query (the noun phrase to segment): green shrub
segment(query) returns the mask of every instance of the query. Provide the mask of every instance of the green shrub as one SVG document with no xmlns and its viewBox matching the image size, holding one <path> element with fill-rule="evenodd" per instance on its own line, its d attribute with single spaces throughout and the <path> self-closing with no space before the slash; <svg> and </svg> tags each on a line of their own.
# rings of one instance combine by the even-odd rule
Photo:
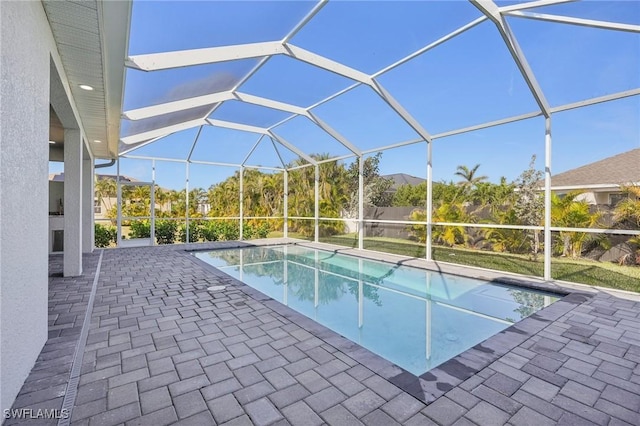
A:
<svg viewBox="0 0 640 426">
<path fill-rule="evenodd" d="M 115 227 L 111 226 L 104 226 L 96 222 L 94 228 L 95 242 L 95 246 L 99 248 L 109 247 L 111 244 L 116 242 L 117 234 Z"/>
<path fill-rule="evenodd" d="M 235 221 L 228 221 L 210 221 L 201 227 L 200 232 L 201 236 L 204 241 L 222 241 L 239 240 L 239 224 Z"/>
<path fill-rule="evenodd" d="M 155 236 L 158 244 L 173 244 L 175 241 L 175 235 L 178 228 L 177 222 L 172 220 L 160 220 L 155 222 Z"/>
<path fill-rule="evenodd" d="M 204 241 L 218 241 L 218 236 L 217 221 L 210 221 L 204 224 L 200 230 L 201 236 Z"/>
<path fill-rule="evenodd" d="M 266 238 L 270 231 L 270 229 L 267 223 L 262 223 L 259 225 L 245 224 L 243 228 L 243 239 L 253 239 Z"/>
<path fill-rule="evenodd" d="M 199 221 L 195 221 L 193 222 L 189 222 L 189 242 L 198 242 L 203 236 L 202 231 L 204 225 Z M 178 228 L 178 237 L 181 242 L 186 243 L 186 224 L 181 224 Z"/>
<path fill-rule="evenodd" d="M 239 223 L 235 221 L 229 222 L 231 221 L 220 221 L 219 224 L 219 240 L 226 241 L 239 240 Z"/>
<path fill-rule="evenodd" d="M 129 238 L 133 239 L 138 238 L 150 238 L 150 222 L 147 220 L 133 220 L 130 224 L 130 229 Z"/>
</svg>

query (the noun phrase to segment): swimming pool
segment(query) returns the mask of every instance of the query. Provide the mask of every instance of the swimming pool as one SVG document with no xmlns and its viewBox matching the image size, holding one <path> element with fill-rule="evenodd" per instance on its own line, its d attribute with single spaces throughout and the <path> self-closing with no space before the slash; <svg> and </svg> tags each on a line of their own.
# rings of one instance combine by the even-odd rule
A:
<svg viewBox="0 0 640 426">
<path fill-rule="evenodd" d="M 479 343 L 558 299 L 557 295 L 399 265 L 369 260 L 333 252 L 289 245 L 218 250 L 194 254 L 200 259 L 392 362 L 418 376 Z"/>
</svg>

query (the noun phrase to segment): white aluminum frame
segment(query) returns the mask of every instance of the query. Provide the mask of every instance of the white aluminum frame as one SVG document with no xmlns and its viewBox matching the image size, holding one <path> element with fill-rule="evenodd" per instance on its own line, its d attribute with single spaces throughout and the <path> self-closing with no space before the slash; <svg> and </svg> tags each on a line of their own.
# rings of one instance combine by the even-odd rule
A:
<svg viewBox="0 0 640 426">
<path fill-rule="evenodd" d="M 240 227 L 241 239 L 243 234 L 243 174 L 245 168 L 258 168 L 284 172 L 284 236 L 288 237 L 288 219 L 314 220 L 314 240 L 319 241 L 319 220 L 343 220 L 339 218 L 319 218 L 319 164 L 356 157 L 359 162 L 358 199 L 358 248 L 363 249 L 364 223 L 423 224 L 427 226 L 426 257 L 431 261 L 432 241 L 432 227 L 439 225 L 496 228 L 544 230 L 544 241 L 551 241 L 551 232 L 564 231 L 630 235 L 640 235 L 640 231 L 595 229 L 561 228 L 551 226 L 550 208 L 551 204 L 552 148 L 551 126 L 553 114 L 569 110 L 640 95 L 640 88 L 633 89 L 557 106 L 550 105 L 505 18 L 530 19 L 616 31 L 640 33 L 640 26 L 627 24 L 533 12 L 529 9 L 570 2 L 575 0 L 539 0 L 499 7 L 491 0 L 468 0 L 481 12 L 481 16 L 370 75 L 295 45 L 291 41 L 327 4 L 329 0 L 320 0 L 289 32 L 282 40 L 198 49 L 129 56 L 124 63 L 128 67 L 149 72 L 173 68 L 253 58 L 260 58 L 257 64 L 230 90 L 124 111 L 122 119 L 139 120 L 206 105 L 213 105 L 204 117 L 123 137 L 120 142 L 130 146 L 119 153 L 121 157 L 163 161 L 186 162 L 187 214 L 187 235 L 189 223 L 188 213 L 189 163 L 239 168 L 240 172 Z M 545 205 L 544 226 L 525 226 L 432 222 L 433 195 L 433 163 L 432 146 L 434 140 L 541 116 L 545 119 L 545 175 L 544 195 Z M 488 20 L 494 24 L 540 110 L 434 134 L 430 134 L 376 79 L 383 75 Z M 369 220 L 364 218 L 363 156 L 370 153 L 401 147 L 423 142 L 427 144 L 427 215 L 426 222 Z M 313 110 L 361 85 L 368 86 L 398 116 L 418 134 L 419 138 L 385 145 L 375 149 L 362 150 L 320 118 Z M 354 83 L 310 106 L 304 107 L 241 92 L 242 87 L 271 57 L 283 55 L 350 79 Z M 193 160 L 192 156 L 204 126 L 215 126 L 261 135 L 240 164 Z M 348 150 L 349 154 L 318 161 L 276 133 L 278 127 L 298 116 L 305 117 Z M 211 115 L 225 102 L 233 100 L 290 113 L 288 117 L 268 128 L 217 119 Z M 315 168 L 314 193 L 315 206 L 313 217 L 291 217 L 288 213 L 288 187 L 289 171 L 311 166 Z M 136 150 L 168 135 L 194 127 L 199 128 L 186 160 L 130 155 Z M 267 167 L 248 164 L 251 156 L 265 136 L 269 138 L 282 167 Z M 297 166 L 287 166 L 281 155 L 277 145 L 285 147 L 307 163 Z M 545 243 L 544 280 L 551 280 L 551 251 Z M 121 221 L 121 206 L 118 205 L 118 220 Z"/>
</svg>

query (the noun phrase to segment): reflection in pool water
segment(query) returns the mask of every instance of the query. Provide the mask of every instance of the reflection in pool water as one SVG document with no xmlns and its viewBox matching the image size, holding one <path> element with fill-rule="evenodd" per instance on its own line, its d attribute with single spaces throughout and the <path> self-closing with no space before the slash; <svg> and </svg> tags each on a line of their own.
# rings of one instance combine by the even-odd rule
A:
<svg viewBox="0 0 640 426">
<path fill-rule="evenodd" d="M 557 295 L 430 271 L 297 246 L 271 246 L 237 249 L 227 249 L 195 254 L 201 259 L 239 280 L 385 358 L 416 375 L 420 375 L 557 300 Z"/>
</svg>

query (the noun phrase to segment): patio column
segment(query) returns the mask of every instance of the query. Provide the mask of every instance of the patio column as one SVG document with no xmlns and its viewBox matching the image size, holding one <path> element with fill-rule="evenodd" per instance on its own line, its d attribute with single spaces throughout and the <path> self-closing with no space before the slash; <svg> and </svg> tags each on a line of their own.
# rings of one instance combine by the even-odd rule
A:
<svg viewBox="0 0 640 426">
<path fill-rule="evenodd" d="M 82 225 L 82 249 L 83 253 L 93 253 L 94 245 L 94 163 L 88 152 L 85 149 L 82 167 L 82 202 L 83 206 Z"/>
<path fill-rule="evenodd" d="M 83 143 L 79 129 L 65 129 L 64 134 L 64 202 L 63 206 L 64 212 L 64 244 L 63 273 L 65 277 L 82 275 L 82 258 L 83 240 L 82 236 L 83 188 Z"/>
<path fill-rule="evenodd" d="M 547 281 L 551 280 L 551 257 L 552 249 L 551 224 L 551 151 L 552 147 L 551 130 L 551 118 L 548 116 L 545 120 L 545 185 L 544 202 L 545 206 L 544 219 L 544 280 Z"/>
</svg>

